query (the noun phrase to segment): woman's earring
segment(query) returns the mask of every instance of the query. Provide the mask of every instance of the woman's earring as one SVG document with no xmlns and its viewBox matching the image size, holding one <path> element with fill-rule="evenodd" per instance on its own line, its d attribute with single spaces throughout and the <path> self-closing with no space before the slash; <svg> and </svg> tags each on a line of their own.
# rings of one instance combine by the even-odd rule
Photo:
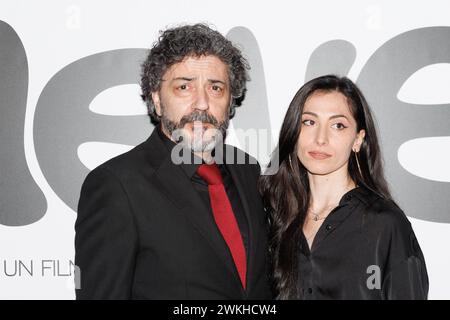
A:
<svg viewBox="0 0 450 320">
<path fill-rule="evenodd" d="M 360 153 L 355 150 L 353 150 L 356 160 L 357 165 L 361 178 L 363 177 L 362 172 L 360 166 L 358 154 L 358 153 Z"/>
</svg>

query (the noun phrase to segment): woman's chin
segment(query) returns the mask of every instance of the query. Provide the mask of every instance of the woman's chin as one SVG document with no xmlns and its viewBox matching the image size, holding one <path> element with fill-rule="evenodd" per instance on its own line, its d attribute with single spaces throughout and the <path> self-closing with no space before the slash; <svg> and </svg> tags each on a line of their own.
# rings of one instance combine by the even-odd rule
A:
<svg viewBox="0 0 450 320">
<path fill-rule="evenodd" d="M 330 169 L 332 168 L 327 168 L 323 166 L 315 166 L 311 167 L 305 167 L 310 175 L 317 175 L 322 176 L 327 175 L 335 171 L 336 170 Z"/>
</svg>

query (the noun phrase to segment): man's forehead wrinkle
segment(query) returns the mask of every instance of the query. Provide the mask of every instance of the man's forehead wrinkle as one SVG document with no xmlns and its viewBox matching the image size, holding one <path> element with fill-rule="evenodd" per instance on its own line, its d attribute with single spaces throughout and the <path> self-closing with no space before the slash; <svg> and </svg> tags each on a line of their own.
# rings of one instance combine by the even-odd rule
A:
<svg viewBox="0 0 450 320">
<path fill-rule="evenodd" d="M 200 61 L 198 60 L 191 60 L 187 62 L 189 66 L 190 65 L 196 67 L 205 68 L 206 70 L 209 66 L 210 68 L 211 61 L 207 60 Z"/>
</svg>

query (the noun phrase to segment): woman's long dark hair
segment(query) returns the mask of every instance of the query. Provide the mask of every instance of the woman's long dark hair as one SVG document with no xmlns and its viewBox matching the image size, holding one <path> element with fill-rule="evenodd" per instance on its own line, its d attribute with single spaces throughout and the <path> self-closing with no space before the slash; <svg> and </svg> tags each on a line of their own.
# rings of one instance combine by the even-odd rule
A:
<svg viewBox="0 0 450 320">
<path fill-rule="evenodd" d="M 275 174 L 262 176 L 259 182 L 259 190 L 270 213 L 271 229 L 270 242 L 269 246 L 272 265 L 272 283 L 275 296 L 279 299 L 290 299 L 298 297 L 297 286 L 297 277 L 298 243 L 305 217 L 310 201 L 310 188 L 306 169 L 297 158 L 297 143 L 301 128 L 301 117 L 306 100 L 316 91 L 337 91 L 346 97 L 350 110 L 356 121 L 358 131 L 365 129 L 365 137 L 358 154 L 361 171 L 360 173 L 354 156 L 350 157 L 348 167 L 349 175 L 357 185 L 364 186 L 384 198 L 392 199 L 383 173 L 382 162 L 376 129 L 368 103 L 359 89 L 351 80 L 345 77 L 341 78 L 333 75 L 326 75 L 312 80 L 303 85 L 298 91 L 291 102 L 283 122 L 279 137 L 278 145 L 272 157 L 272 163 L 277 156 L 279 160 L 279 169 Z"/>
</svg>

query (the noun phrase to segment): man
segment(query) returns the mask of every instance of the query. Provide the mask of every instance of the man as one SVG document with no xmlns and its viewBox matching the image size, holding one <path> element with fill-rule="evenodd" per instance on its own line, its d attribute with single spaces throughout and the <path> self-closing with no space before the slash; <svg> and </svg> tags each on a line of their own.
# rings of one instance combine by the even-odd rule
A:
<svg viewBox="0 0 450 320">
<path fill-rule="evenodd" d="M 143 99 L 147 104 L 152 121 L 157 124 L 149 139 L 128 152 L 110 160 L 93 170 L 86 179 L 82 187 L 75 230 L 76 265 L 80 267 L 81 287 L 76 293 L 78 299 L 265 299 L 270 297 L 267 275 L 267 249 L 266 216 L 256 187 L 260 169 L 255 160 L 236 148 L 222 144 L 230 118 L 244 96 L 248 66 L 240 51 L 219 33 L 202 24 L 196 24 L 165 30 L 154 45 L 143 65 L 141 86 Z"/>
</svg>

